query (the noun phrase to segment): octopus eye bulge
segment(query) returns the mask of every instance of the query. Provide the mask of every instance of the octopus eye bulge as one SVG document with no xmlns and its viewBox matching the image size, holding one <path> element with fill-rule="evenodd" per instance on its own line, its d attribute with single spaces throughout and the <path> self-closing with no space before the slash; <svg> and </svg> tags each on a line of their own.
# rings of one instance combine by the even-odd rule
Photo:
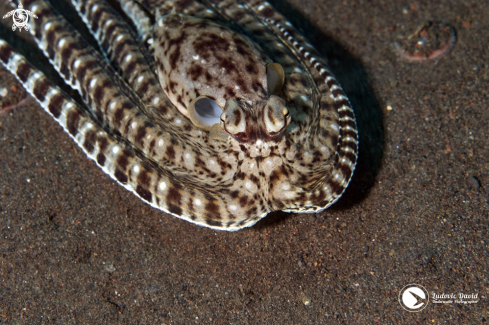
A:
<svg viewBox="0 0 489 325">
<path fill-rule="evenodd" d="M 283 130 L 287 123 L 287 118 L 289 114 L 285 101 L 278 96 L 272 95 L 265 105 L 263 117 L 267 132 L 270 134 L 274 134 L 279 132 Z"/>
<path fill-rule="evenodd" d="M 209 131 L 212 126 L 217 123 L 220 123 L 220 117 L 222 113 L 222 110 L 215 101 L 206 97 L 200 97 L 192 101 L 188 110 L 188 114 L 191 121 L 197 126 L 204 130 Z"/>
<path fill-rule="evenodd" d="M 246 121 L 245 116 L 243 109 L 240 105 L 237 100 L 231 100 L 226 103 L 225 111 L 224 122 L 225 131 L 233 135 L 236 135 L 240 133 L 244 133 L 246 130 Z M 222 115 L 221 118 L 222 120 Z"/>
</svg>

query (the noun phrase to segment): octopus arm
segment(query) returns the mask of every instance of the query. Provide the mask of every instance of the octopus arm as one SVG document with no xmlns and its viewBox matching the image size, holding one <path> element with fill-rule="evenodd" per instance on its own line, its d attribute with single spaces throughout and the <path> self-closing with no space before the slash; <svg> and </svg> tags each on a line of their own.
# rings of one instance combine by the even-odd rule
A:
<svg viewBox="0 0 489 325">
<path fill-rule="evenodd" d="M 206 148 L 194 145 L 199 142 L 203 143 L 205 139 L 198 134 L 199 130 L 190 130 L 187 137 L 184 132 L 186 125 L 191 123 L 176 115 L 164 116 L 170 119 L 175 126 L 159 125 L 144 113 L 147 109 L 140 97 L 110 66 L 94 49 L 90 47 L 62 16 L 55 13 L 48 4 L 43 1 L 32 1 L 26 0 L 26 5 L 40 16 L 31 29 L 37 43 L 67 83 L 78 90 L 91 113 L 107 130 L 120 136 L 151 159 L 170 171 L 177 173 L 188 173 L 188 168 L 177 156 L 183 154 L 185 148 L 189 147 Z M 159 108 L 166 108 L 169 112 L 175 109 L 166 101 L 166 97 L 162 94 Z M 132 46 L 127 46 L 129 52 L 124 56 L 126 61 L 132 60 Z M 209 152 L 202 152 L 202 156 L 209 155 Z M 136 61 L 134 65 L 138 66 L 140 62 Z M 123 66 L 126 70 L 131 69 L 127 66 Z M 123 42 L 122 47 L 127 45 Z"/>
<path fill-rule="evenodd" d="M 57 87 L 39 71 L 30 64 L 7 43 L 0 39 L 0 61 L 9 71 L 15 75 L 25 88 L 40 104 L 64 129 L 88 156 L 96 162 L 102 170 L 124 187 L 152 206 L 177 217 L 199 225 L 221 230 L 234 231 L 254 224 L 258 220 L 269 212 L 256 210 L 258 215 L 249 215 L 244 212 L 232 213 L 226 205 L 234 199 L 228 194 L 216 194 L 200 187 L 196 186 L 189 190 L 184 183 L 169 172 L 147 158 L 141 151 L 110 132 L 91 116 L 84 107 L 74 101 Z"/>
</svg>

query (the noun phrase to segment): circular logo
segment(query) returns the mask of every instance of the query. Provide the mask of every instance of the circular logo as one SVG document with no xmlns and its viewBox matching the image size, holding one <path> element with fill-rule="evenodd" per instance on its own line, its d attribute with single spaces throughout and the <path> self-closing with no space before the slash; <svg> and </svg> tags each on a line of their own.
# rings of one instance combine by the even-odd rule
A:
<svg viewBox="0 0 489 325">
<path fill-rule="evenodd" d="M 412 312 L 418 312 L 424 309 L 428 305 L 429 299 L 429 294 L 427 290 L 423 286 L 416 284 L 409 284 L 402 289 L 399 294 L 399 302 L 402 307 L 407 311 Z"/>
</svg>

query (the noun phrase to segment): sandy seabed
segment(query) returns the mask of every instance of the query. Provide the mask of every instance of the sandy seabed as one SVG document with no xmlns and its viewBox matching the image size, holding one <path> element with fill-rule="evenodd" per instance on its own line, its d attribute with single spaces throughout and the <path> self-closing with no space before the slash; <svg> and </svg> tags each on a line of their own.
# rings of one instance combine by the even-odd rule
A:
<svg viewBox="0 0 489 325">
<path fill-rule="evenodd" d="M 479 324 L 488 320 L 488 218 L 489 150 L 488 146 L 489 26 L 489 1 L 330 1 L 272 1 L 327 59 L 354 106 L 360 132 L 360 151 L 357 169 L 346 193 L 333 207 L 319 214 L 298 215 L 275 212 L 251 228 L 233 233 L 221 232 L 195 226 L 151 208 L 105 175 L 32 99 L 1 113 L 0 117 L 0 323 L 11 324 L 424 324 Z M 407 34 L 428 21 L 439 21 L 453 25 L 458 39 L 451 52 L 436 60 L 409 62 L 397 55 L 394 42 L 400 34 Z M 476 292 L 481 300 L 473 304 L 430 304 L 419 313 L 408 313 L 398 303 L 398 292 L 409 283 L 421 284 L 430 292 Z M 3 108 L 24 99 L 23 90 L 10 74 L 0 68 L 0 90 L 5 86 L 9 93 L 0 99 Z"/>
</svg>

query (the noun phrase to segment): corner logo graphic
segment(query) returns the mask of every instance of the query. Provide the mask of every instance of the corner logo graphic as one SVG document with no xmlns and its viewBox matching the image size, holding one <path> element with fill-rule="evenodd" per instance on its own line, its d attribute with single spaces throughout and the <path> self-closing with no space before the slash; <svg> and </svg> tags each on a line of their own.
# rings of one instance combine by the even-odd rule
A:
<svg viewBox="0 0 489 325">
<path fill-rule="evenodd" d="M 424 309 L 428 305 L 429 299 L 429 295 L 427 290 L 423 286 L 415 284 L 409 284 L 402 289 L 399 294 L 399 302 L 403 308 L 407 311 L 412 312 L 418 312 Z"/>
<path fill-rule="evenodd" d="M 19 3 L 18 8 L 9 12 L 5 15 L 4 14 L 3 19 L 7 18 L 11 16 L 13 17 L 13 23 L 12 30 L 15 31 L 18 27 L 20 32 L 21 31 L 23 27 L 27 32 L 29 28 L 28 23 L 29 16 L 31 16 L 37 19 L 38 17 L 30 11 L 23 9 L 23 7 L 21 3 Z"/>
</svg>

